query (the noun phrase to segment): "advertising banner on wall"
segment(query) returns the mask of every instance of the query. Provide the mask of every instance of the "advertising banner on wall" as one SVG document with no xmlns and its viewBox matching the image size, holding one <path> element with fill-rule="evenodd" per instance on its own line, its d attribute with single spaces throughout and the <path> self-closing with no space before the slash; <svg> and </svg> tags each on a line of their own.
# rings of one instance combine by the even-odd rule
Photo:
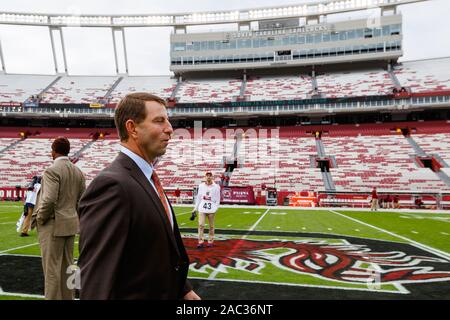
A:
<svg viewBox="0 0 450 320">
<path fill-rule="evenodd" d="M 20 200 L 24 199 L 26 194 L 27 189 L 15 188 L 0 188 L 0 200 L 2 201 L 9 200 L 14 201 L 20 198 Z"/>
<path fill-rule="evenodd" d="M 250 205 L 255 204 L 255 198 L 254 194 L 253 187 L 249 186 L 244 187 L 232 186 L 227 187 L 221 187 L 221 204 L 248 204 Z"/>
</svg>

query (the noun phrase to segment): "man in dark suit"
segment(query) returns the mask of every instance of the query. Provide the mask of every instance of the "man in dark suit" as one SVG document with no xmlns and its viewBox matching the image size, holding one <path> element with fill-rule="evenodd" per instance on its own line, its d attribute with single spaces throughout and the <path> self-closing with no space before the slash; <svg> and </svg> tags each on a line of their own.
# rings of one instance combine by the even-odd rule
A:
<svg viewBox="0 0 450 320">
<path fill-rule="evenodd" d="M 171 205 L 163 190 L 153 165 L 154 161 L 165 153 L 173 130 L 168 118 L 164 99 L 145 93 L 134 93 L 126 96 L 119 104 L 115 112 L 115 122 L 121 142 L 121 151 L 115 160 L 93 180 L 80 200 L 79 211 L 80 221 L 79 262 L 81 282 L 80 299 L 184 299 L 189 300 L 200 299 L 187 280 L 189 262 Z"/>
</svg>

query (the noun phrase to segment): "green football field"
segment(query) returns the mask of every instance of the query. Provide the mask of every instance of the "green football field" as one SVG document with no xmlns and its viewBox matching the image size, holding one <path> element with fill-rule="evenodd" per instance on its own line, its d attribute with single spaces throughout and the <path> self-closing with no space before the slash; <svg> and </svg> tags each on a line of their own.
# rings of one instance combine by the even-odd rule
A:
<svg viewBox="0 0 450 320">
<path fill-rule="evenodd" d="M 197 249 L 197 220 L 189 221 L 191 207 L 175 207 L 177 218 L 191 262 L 189 277 L 200 280 L 247 283 L 267 285 L 292 286 L 332 290 L 335 294 L 341 290 L 369 293 L 383 293 L 407 295 L 425 285 L 432 285 L 445 295 L 450 295 L 450 214 L 429 212 L 386 212 L 354 211 L 339 209 L 308 210 L 304 209 L 243 207 L 222 207 L 216 214 L 216 234 L 214 247 Z M 0 255 L 3 259 L 20 256 L 31 257 L 40 255 L 36 232 L 32 231 L 29 237 L 21 238 L 16 231 L 16 224 L 22 209 L 22 204 L 0 201 Z M 0 288 L 0 299 L 39 299 L 39 295 L 16 294 Z M 75 258 L 79 255 L 76 245 Z"/>
</svg>

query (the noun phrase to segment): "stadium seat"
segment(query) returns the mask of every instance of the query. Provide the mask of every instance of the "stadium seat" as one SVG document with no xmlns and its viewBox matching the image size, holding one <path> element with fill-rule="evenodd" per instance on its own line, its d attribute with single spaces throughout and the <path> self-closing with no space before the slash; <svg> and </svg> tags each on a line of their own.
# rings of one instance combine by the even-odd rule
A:
<svg viewBox="0 0 450 320">
<path fill-rule="evenodd" d="M 414 134 L 413 137 L 414 139 L 424 151 L 425 153 L 433 155 L 438 154 L 450 167 L 450 135 L 447 133 L 437 133 L 435 134 Z"/>
<path fill-rule="evenodd" d="M 46 91 L 41 102 L 48 103 L 96 103 L 103 98 L 118 78 L 116 77 L 81 76 L 64 76 Z"/>
<path fill-rule="evenodd" d="M 361 71 L 352 71 L 336 73 L 328 73 L 317 76 L 318 91 L 326 98 L 353 97 L 361 97 L 368 96 L 385 95 L 391 93 L 394 85 L 387 71 L 374 69 L 373 70 Z"/>
<path fill-rule="evenodd" d="M 393 135 L 386 135 L 382 136 L 334 137 L 323 138 L 322 141 L 327 154 L 335 156 L 337 167 L 330 169 L 337 191 L 352 191 L 356 192 L 365 191 L 369 192 L 375 185 L 380 192 L 391 191 L 414 192 L 438 192 L 450 189 L 429 168 L 421 168 L 414 163 L 414 151 L 403 136 Z"/>
<path fill-rule="evenodd" d="M 183 103 L 192 103 L 196 102 L 200 103 L 217 102 L 230 102 L 235 101 L 240 92 L 242 81 L 240 80 L 222 80 L 218 79 L 214 80 L 208 79 L 210 80 L 198 80 L 196 81 L 192 80 L 183 81 L 177 93 L 178 102 Z"/>
<path fill-rule="evenodd" d="M 395 67 L 394 72 L 400 83 L 404 87 L 408 88 L 413 92 L 437 92 L 450 90 L 450 75 L 448 71 L 448 67 L 450 62 L 450 58 L 443 58 L 441 59 L 434 59 L 417 61 L 405 62 Z"/>
<path fill-rule="evenodd" d="M 116 103 L 120 101 L 126 94 L 136 92 L 145 92 L 153 94 L 165 99 L 169 98 L 172 94 L 177 84 L 176 79 L 171 78 L 168 76 L 134 76 L 130 77 L 124 77 L 119 83 L 116 88 L 112 91 L 111 96 L 111 102 Z"/>
<path fill-rule="evenodd" d="M 24 186 L 30 181 L 33 176 L 38 175 L 42 175 L 45 169 L 52 164 L 51 153 L 51 145 L 54 139 L 32 139 L 31 138 L 22 141 L 12 148 L 3 153 L 0 159 L 0 170 L 2 173 L 2 178 L 0 182 L 0 187 L 14 187 L 18 185 Z M 71 151 L 69 157 L 82 148 L 83 145 L 90 141 L 86 139 L 71 139 Z"/>
<path fill-rule="evenodd" d="M 0 74 L 0 102 L 9 102 L 22 103 L 26 100 L 33 95 L 37 95 L 49 85 L 52 81 L 56 79 L 56 75 L 26 75 Z"/>
<path fill-rule="evenodd" d="M 313 89 L 311 78 L 305 75 L 300 76 L 276 76 L 254 77 L 250 77 L 247 81 L 245 95 L 249 100 L 254 101 L 277 100 L 297 100 L 306 99 L 311 93 Z"/>
</svg>

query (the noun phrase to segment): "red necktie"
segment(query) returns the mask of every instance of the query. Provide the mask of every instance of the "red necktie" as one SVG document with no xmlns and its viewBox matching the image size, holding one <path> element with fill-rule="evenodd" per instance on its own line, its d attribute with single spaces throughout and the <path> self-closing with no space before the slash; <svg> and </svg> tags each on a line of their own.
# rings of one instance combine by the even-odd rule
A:
<svg viewBox="0 0 450 320">
<path fill-rule="evenodd" d="M 155 170 L 153 170 L 152 176 L 151 178 L 158 193 L 161 201 L 163 205 L 170 223 L 172 224 L 170 209 L 167 202 L 163 188 L 157 175 Z"/>
</svg>

